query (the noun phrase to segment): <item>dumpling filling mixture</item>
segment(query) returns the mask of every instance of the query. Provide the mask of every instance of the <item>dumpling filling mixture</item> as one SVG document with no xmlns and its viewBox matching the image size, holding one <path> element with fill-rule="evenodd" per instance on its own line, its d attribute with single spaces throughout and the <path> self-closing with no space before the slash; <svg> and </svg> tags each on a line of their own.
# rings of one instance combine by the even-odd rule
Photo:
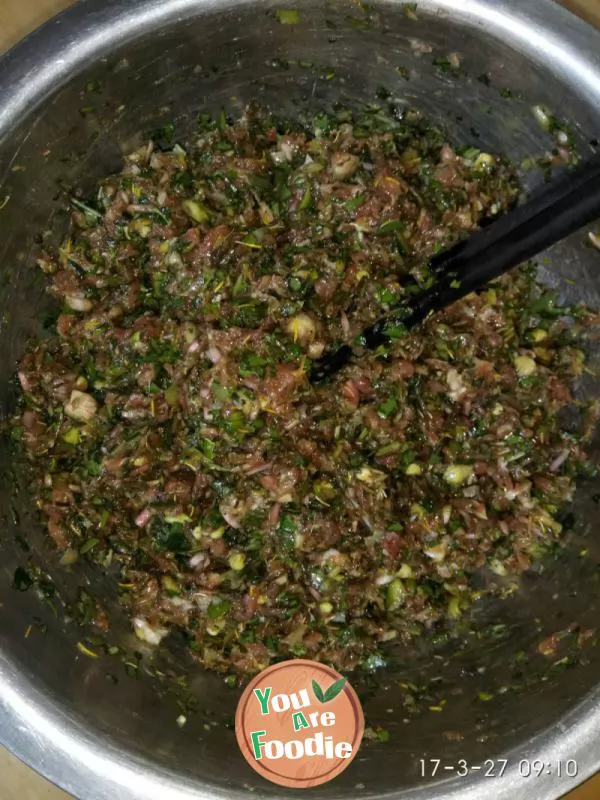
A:
<svg viewBox="0 0 600 800">
<path fill-rule="evenodd" d="M 195 657 L 209 668 L 241 675 L 254 673 L 276 659 L 301 656 L 323 660 L 345 670 L 378 662 L 390 641 L 404 642 L 458 618 L 485 592 L 505 591 L 510 578 L 527 569 L 560 539 L 559 507 L 571 498 L 582 453 L 578 437 L 559 428 L 558 413 L 571 402 L 570 384 L 583 371 L 582 332 L 593 316 L 582 309 L 558 309 L 553 295 L 536 286 L 532 269 L 525 266 L 477 295 L 471 295 L 411 333 L 392 328 L 390 346 L 364 354 L 328 384 L 312 387 L 306 376 L 312 360 L 342 342 L 360 346 L 360 331 L 429 280 L 427 260 L 516 203 L 519 185 L 508 162 L 473 148 L 454 150 L 441 132 L 410 110 L 399 119 L 377 110 L 317 116 L 310 129 L 278 121 L 252 108 L 238 121 L 201 119 L 197 139 L 161 152 L 151 143 L 127 157 L 122 173 L 104 179 L 90 203 L 74 199 L 70 237 L 39 262 L 62 309 L 53 332 L 30 347 L 18 368 L 23 398 L 17 421 L 34 474 L 32 486 L 43 520 L 66 565 L 83 558 L 115 573 L 124 606 L 140 639 L 155 646 L 174 629 L 183 632 Z"/>
</svg>

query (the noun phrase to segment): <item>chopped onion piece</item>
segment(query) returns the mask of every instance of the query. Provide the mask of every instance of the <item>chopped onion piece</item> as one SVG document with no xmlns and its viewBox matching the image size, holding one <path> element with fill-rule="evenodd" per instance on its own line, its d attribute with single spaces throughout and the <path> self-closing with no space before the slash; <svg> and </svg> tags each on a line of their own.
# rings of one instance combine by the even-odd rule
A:
<svg viewBox="0 0 600 800">
<path fill-rule="evenodd" d="M 87 312 L 91 310 L 93 306 L 92 302 L 82 295 L 66 295 L 65 298 L 66 305 L 73 310 L 80 312 Z"/>
<path fill-rule="evenodd" d="M 589 232 L 588 236 L 593 246 L 600 250 L 600 237 L 595 234 L 596 233 L 590 232 Z"/>
<path fill-rule="evenodd" d="M 159 627 L 152 627 L 143 617 L 135 617 L 133 621 L 134 630 L 137 637 L 141 640 L 153 646 L 159 645 L 162 640 L 169 632 L 167 629 Z"/>
<path fill-rule="evenodd" d="M 92 420 L 98 411 L 98 403 L 91 395 L 77 390 L 73 390 L 68 401 L 64 406 L 66 415 L 75 420 L 82 422 L 88 422 Z"/>
<path fill-rule="evenodd" d="M 548 110 L 544 106 L 540 105 L 536 105 L 532 107 L 532 111 L 534 116 L 542 128 L 547 131 L 550 129 L 552 121 L 552 117 Z"/>
</svg>

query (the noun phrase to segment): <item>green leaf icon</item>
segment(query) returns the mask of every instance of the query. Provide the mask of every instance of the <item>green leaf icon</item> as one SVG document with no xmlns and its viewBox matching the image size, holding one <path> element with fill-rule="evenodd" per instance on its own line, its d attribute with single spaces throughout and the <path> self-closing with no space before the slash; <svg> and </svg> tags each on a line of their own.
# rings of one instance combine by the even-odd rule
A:
<svg viewBox="0 0 600 800">
<path fill-rule="evenodd" d="M 318 683 L 313 679 L 312 684 L 312 688 L 316 698 L 322 703 L 326 703 L 332 700 L 340 694 L 347 681 L 347 678 L 341 678 L 336 681 L 324 692 Z"/>
<path fill-rule="evenodd" d="M 326 691 L 324 695 L 324 702 L 328 702 L 336 697 L 340 694 L 344 687 L 346 683 L 346 678 L 341 678 L 333 683 Z"/>
<path fill-rule="evenodd" d="M 326 702 L 325 701 L 324 694 L 320 686 L 314 678 L 312 681 L 312 688 L 316 698 L 322 703 Z"/>
</svg>

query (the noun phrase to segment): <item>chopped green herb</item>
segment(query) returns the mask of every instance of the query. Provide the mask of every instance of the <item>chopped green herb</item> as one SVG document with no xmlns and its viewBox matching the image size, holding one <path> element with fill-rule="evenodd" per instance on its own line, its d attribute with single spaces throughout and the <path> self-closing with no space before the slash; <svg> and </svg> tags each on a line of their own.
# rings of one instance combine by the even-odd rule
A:
<svg viewBox="0 0 600 800">
<path fill-rule="evenodd" d="M 17 590 L 22 592 L 26 591 L 33 585 L 33 581 L 27 571 L 23 568 L 19 567 L 15 571 L 12 584 L 13 588 Z"/>
<path fill-rule="evenodd" d="M 276 10 L 275 15 L 279 22 L 284 25 L 294 25 L 299 24 L 300 20 L 300 13 L 298 10 L 286 9 Z"/>
</svg>

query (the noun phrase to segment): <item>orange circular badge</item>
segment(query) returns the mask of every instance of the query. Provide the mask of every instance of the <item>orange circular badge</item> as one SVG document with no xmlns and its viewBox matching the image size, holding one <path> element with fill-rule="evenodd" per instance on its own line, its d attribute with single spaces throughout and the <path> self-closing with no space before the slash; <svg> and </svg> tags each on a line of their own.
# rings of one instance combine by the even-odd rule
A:
<svg viewBox="0 0 600 800">
<path fill-rule="evenodd" d="M 312 787 L 330 781 L 345 769 L 356 755 L 364 732 L 364 719 L 360 702 L 354 690 L 342 676 L 333 669 L 314 661 L 298 659 L 279 663 L 268 668 L 255 677 L 246 688 L 238 705 L 235 722 L 237 741 L 246 760 L 263 777 L 274 783 L 293 788 Z"/>
</svg>

